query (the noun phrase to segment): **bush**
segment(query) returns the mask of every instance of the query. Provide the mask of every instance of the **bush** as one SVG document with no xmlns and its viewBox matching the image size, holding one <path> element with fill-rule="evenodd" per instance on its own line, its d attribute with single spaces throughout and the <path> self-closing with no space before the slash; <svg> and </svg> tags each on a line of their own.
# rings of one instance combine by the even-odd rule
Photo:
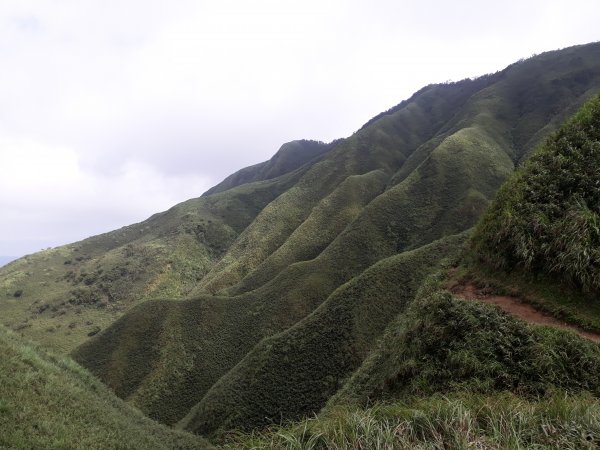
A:
<svg viewBox="0 0 600 450">
<path fill-rule="evenodd" d="M 600 95 L 589 102 L 529 159 L 500 190 L 494 203 L 477 227 L 473 240 L 473 247 L 478 258 L 494 267 L 509 270 L 518 267 L 532 273 L 550 273 L 586 292 L 600 293 Z"/>
</svg>

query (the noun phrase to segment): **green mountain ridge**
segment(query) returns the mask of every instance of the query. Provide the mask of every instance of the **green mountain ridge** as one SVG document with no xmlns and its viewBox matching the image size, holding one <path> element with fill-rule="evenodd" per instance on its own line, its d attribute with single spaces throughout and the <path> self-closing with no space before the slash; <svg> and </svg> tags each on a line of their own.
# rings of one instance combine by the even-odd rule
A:
<svg viewBox="0 0 600 450">
<path fill-rule="evenodd" d="M 199 198 L 184 202 L 143 222 L 77 243 L 28 256 L 0 269 L 3 322 L 20 333 L 71 356 L 126 401 L 157 421 L 221 440 L 232 430 L 259 429 L 281 421 L 296 420 L 346 404 L 364 406 L 366 402 L 434 394 L 459 387 L 468 391 L 514 390 L 518 395 L 536 395 L 559 388 L 577 396 L 582 391 L 598 392 L 595 366 L 600 363 L 597 347 L 562 332 L 533 330 L 487 306 L 467 305 L 422 287 L 434 273 L 457 264 L 472 242 L 493 242 L 489 212 L 471 242 L 469 233 L 486 211 L 497 211 L 496 191 L 510 178 L 502 193 L 515 183 L 511 174 L 560 124 L 600 91 L 600 44 L 595 43 L 542 54 L 510 66 L 500 72 L 471 80 L 427 86 L 402 103 L 372 119 L 352 136 L 327 144 L 304 140 L 285 144 L 270 161 L 238 171 Z M 506 352 L 521 355 L 515 363 L 503 356 L 493 359 L 483 341 L 491 336 L 490 346 L 506 344 Z M 538 350 L 566 347 L 573 351 L 542 359 Z M 594 190 L 582 209 L 594 224 Z M 545 369 L 550 375 L 519 374 L 523 367 Z M 422 343 L 399 332 L 423 333 Z M 473 328 L 444 323 L 445 317 Z M 505 385 L 491 382 L 502 374 Z M 594 235 L 586 241 L 594 251 Z M 598 166 L 590 165 L 591 181 Z"/>
<path fill-rule="evenodd" d="M 222 434 L 226 448 L 290 448 L 313 449 L 340 448 L 598 448 L 600 441 L 600 380 L 599 376 L 600 346 L 568 329 L 528 324 L 495 306 L 476 301 L 455 298 L 448 289 L 448 280 L 461 270 L 480 274 L 485 266 L 499 271 L 493 286 L 484 287 L 489 292 L 532 280 L 547 285 L 537 293 L 547 297 L 543 301 L 555 301 L 556 286 L 583 302 L 579 305 L 589 318 L 598 318 L 593 274 L 597 274 L 599 229 L 598 172 L 600 168 L 600 96 L 596 96 L 535 151 L 531 158 L 510 176 L 468 240 L 461 256 L 448 260 L 454 268 L 427 276 L 405 307 L 388 325 L 384 334 L 349 377 L 340 377 L 343 382 L 318 415 L 295 424 L 274 425 L 259 432 Z M 578 270 L 568 271 L 570 259 L 562 255 L 580 254 Z M 243 392 L 243 387 L 224 379 L 223 388 L 233 388 Z M 274 361 L 264 370 L 274 376 L 278 362 Z M 564 228 L 565 220 L 577 224 L 577 230 Z M 195 424 L 187 418 L 183 425 L 193 430 Z M 226 428 L 239 429 L 240 423 L 232 423 Z M 307 397 L 303 392 L 294 399 L 301 401 Z M 246 377 L 256 386 L 256 375 Z M 558 297 L 567 306 L 569 297 Z M 229 412 L 229 421 L 237 417 Z"/>
<path fill-rule="evenodd" d="M 230 377 L 229 371 L 256 373 L 256 361 L 250 357 L 254 346 L 264 362 L 277 347 L 270 340 L 286 339 L 285 331 L 306 317 L 339 287 L 382 259 L 426 245 L 447 235 L 456 234 L 473 226 L 499 187 L 539 135 L 540 129 L 529 127 L 529 135 L 516 124 L 525 119 L 537 124 L 545 116 L 545 128 L 558 118 L 550 114 L 554 107 L 563 115 L 565 102 L 582 101 L 599 89 L 562 81 L 565 97 L 553 95 L 551 106 L 541 101 L 538 109 L 512 103 L 523 81 L 535 80 L 538 93 L 557 85 L 547 69 L 555 66 L 557 80 L 578 79 L 586 64 L 573 72 L 568 63 L 581 48 L 539 56 L 492 76 L 456 84 L 431 86 L 400 110 L 386 115 L 337 145 L 306 171 L 299 181 L 264 208 L 193 290 L 194 300 L 189 300 L 177 315 L 193 316 L 194 320 L 174 319 L 169 325 L 169 333 L 161 333 L 161 354 L 144 368 L 143 383 L 126 397 L 152 417 L 170 424 L 180 421 L 194 404 L 200 402 L 200 411 L 222 410 L 230 401 L 226 393 L 215 395 L 220 377 Z M 115 332 L 115 326 L 108 332 L 78 348 L 73 356 L 85 366 L 90 367 L 110 386 L 119 386 L 125 381 L 111 369 L 117 359 L 126 368 L 127 354 L 138 350 L 134 340 Z M 335 221 L 319 211 L 328 209 L 324 199 L 349 195 L 343 191 L 349 176 L 362 176 L 374 186 L 376 195 L 356 214 L 343 214 L 351 220 Z M 299 385 L 276 394 L 273 384 L 265 391 L 251 388 L 243 402 L 220 414 L 223 423 L 244 424 L 236 419 L 246 405 L 251 410 L 271 397 L 292 398 Z M 254 426 L 318 411 L 325 401 L 325 393 L 320 401 L 295 411 L 292 401 L 279 405 L 277 412 L 262 417 Z M 323 377 L 324 392 L 330 392 L 339 380 Z M 142 305 L 137 314 L 154 321 Z M 281 372 L 297 370 L 291 361 Z M 218 430 L 214 427 L 202 426 L 204 433 Z M 182 355 L 188 355 L 186 367 L 181 367 Z M 378 193 L 376 177 L 384 181 Z M 169 393 L 155 395 L 168 385 Z M 346 351 L 340 347 L 331 349 L 331 353 Z M 583 47 L 585 53 L 599 46 Z M 539 79 L 551 78 L 545 86 Z M 128 326 L 119 324 L 118 329 L 127 330 Z M 566 59 L 565 68 L 557 62 Z M 260 348 L 272 344 L 266 352 Z"/>
</svg>

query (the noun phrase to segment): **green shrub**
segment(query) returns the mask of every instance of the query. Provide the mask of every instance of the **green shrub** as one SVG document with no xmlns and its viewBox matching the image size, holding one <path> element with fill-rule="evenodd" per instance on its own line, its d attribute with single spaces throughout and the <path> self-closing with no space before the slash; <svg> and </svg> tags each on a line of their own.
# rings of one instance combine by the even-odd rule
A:
<svg viewBox="0 0 600 450">
<path fill-rule="evenodd" d="M 589 102 L 536 152 L 500 190 L 495 201 L 478 226 L 473 239 L 473 248 L 479 258 L 497 268 L 509 270 L 518 267 L 533 273 L 554 273 L 564 280 L 588 292 L 600 292 L 600 95 Z"/>
</svg>

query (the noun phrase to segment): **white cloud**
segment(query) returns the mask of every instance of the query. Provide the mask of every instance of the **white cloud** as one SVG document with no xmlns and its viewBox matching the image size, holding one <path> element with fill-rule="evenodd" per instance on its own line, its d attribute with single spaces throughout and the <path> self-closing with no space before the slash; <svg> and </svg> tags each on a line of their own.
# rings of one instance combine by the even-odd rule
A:
<svg viewBox="0 0 600 450">
<path fill-rule="evenodd" d="M 0 247 L 4 254 L 25 253 L 87 237 L 91 234 L 109 231 L 115 227 L 142 220 L 154 213 L 168 208 L 177 202 L 197 196 L 211 185 L 203 175 L 169 176 L 142 162 L 126 162 L 113 173 L 107 174 L 87 171 L 80 165 L 77 153 L 72 148 L 46 146 L 30 139 L 0 138 L 0 166 L 3 170 L 3 175 L 0 179 L 0 202 L 3 220 L 0 226 Z"/>
<path fill-rule="evenodd" d="M 520 58 L 544 51 L 599 39 L 595 23 L 600 7 L 594 0 L 506 2 L 492 4 L 473 0 L 445 2 L 375 0 L 368 2 L 353 0 L 224 1 L 94 0 L 2 0 L 0 6 L 0 162 L 7 176 L 1 181 L 0 206 L 4 212 L 0 228 L 0 254 L 18 251 L 20 239 L 55 244 L 130 223 L 194 195 L 238 168 L 269 158 L 284 141 L 300 138 L 329 140 L 350 134 L 373 115 L 396 104 L 426 84 L 493 72 Z M 42 233 L 36 225 L 43 221 L 49 224 Z"/>
</svg>

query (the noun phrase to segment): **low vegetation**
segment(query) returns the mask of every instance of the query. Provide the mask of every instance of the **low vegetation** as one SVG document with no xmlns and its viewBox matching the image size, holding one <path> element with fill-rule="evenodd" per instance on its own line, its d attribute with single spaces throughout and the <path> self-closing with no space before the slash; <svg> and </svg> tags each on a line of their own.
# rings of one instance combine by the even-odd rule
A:
<svg viewBox="0 0 600 450">
<path fill-rule="evenodd" d="M 406 312 L 398 317 L 397 321 L 389 327 L 379 345 L 336 395 L 329 402 L 329 407 L 339 404 L 365 405 L 372 401 L 401 399 L 407 396 L 425 396 L 441 392 L 464 391 L 485 393 L 508 390 L 520 395 L 534 398 L 557 389 L 572 393 L 587 391 L 600 396 L 600 346 L 578 336 L 574 332 L 539 326 L 530 326 L 495 307 L 477 302 L 454 299 L 450 293 L 430 280 L 424 286 Z"/>
<path fill-rule="evenodd" d="M 173 430 L 152 421 L 117 397 L 95 378 L 68 358 L 56 356 L 31 343 L 26 342 L 13 333 L 0 325 L 0 448 L 7 449 L 129 449 L 133 450 L 144 449 L 199 449 L 212 448 L 207 441 L 193 435 Z"/>
</svg>

